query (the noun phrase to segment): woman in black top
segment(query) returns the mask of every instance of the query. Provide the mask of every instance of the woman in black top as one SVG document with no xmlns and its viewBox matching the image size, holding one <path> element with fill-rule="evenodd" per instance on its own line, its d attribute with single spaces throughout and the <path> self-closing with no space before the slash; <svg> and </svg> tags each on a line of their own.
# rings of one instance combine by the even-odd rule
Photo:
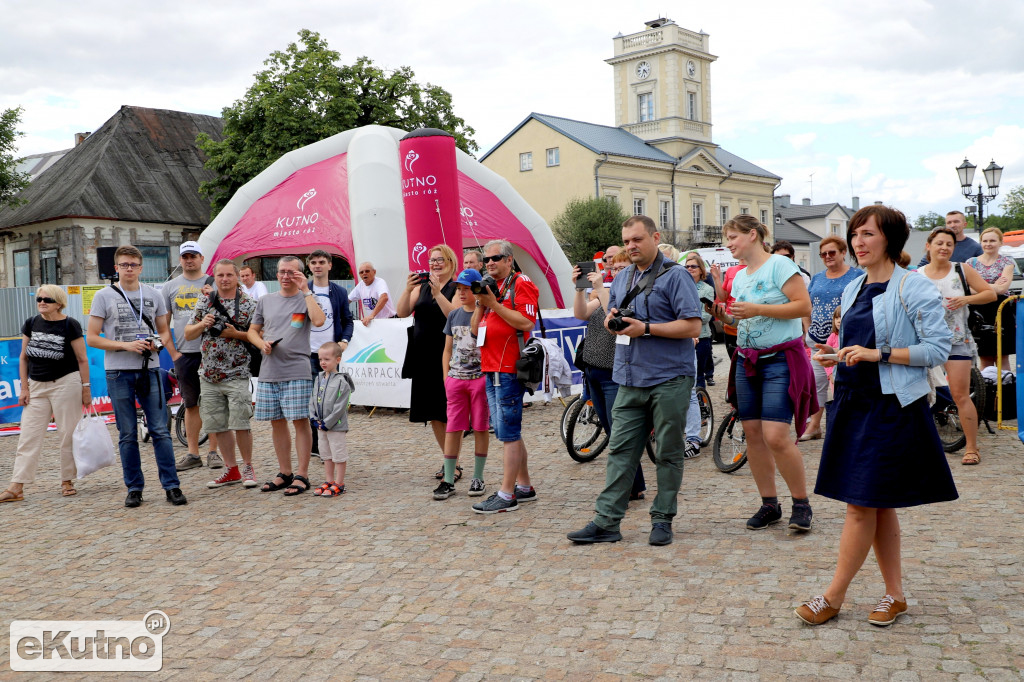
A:
<svg viewBox="0 0 1024 682">
<path fill-rule="evenodd" d="M 77 474 L 72 452 L 72 434 L 82 413 L 81 406 L 91 404 L 88 362 L 84 337 L 80 323 L 63 313 L 68 298 L 61 287 L 47 284 L 41 286 L 36 295 L 38 315 L 28 319 L 22 327 L 23 342 L 19 365 L 21 384 L 19 403 L 23 408 L 19 441 L 10 487 L 0 494 L 0 502 L 23 501 L 23 485 L 34 481 L 39 456 L 51 414 L 54 418 L 60 443 L 62 496 L 76 495 L 73 480 Z"/>
<path fill-rule="evenodd" d="M 428 280 L 421 282 L 419 273 L 413 272 L 408 276 L 406 285 L 396 305 L 397 317 L 414 316 L 410 348 L 406 356 L 407 366 L 403 368 L 403 375 L 412 377 L 409 421 L 416 423 L 430 422 L 439 448 L 443 452 L 447 420 L 447 402 L 441 366 L 445 343 L 444 328 L 448 313 L 457 306 L 452 301 L 457 288 L 453 280 L 457 265 L 454 251 L 446 245 L 440 244 L 430 248 Z M 436 478 L 443 478 L 443 469 L 437 473 Z M 455 478 L 461 477 L 461 468 Z"/>
</svg>

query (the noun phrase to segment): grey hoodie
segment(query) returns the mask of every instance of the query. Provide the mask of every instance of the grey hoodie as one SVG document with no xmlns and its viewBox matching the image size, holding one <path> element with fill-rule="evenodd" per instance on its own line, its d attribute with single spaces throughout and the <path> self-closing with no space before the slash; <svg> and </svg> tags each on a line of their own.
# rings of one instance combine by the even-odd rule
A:
<svg viewBox="0 0 1024 682">
<path fill-rule="evenodd" d="M 334 372 L 329 375 L 325 372 L 320 372 L 314 381 L 313 389 L 309 403 L 309 410 L 310 418 L 315 421 L 323 421 L 329 431 L 337 431 L 348 432 L 348 425 L 347 410 L 350 394 L 355 387 L 352 378 L 346 372 Z"/>
</svg>

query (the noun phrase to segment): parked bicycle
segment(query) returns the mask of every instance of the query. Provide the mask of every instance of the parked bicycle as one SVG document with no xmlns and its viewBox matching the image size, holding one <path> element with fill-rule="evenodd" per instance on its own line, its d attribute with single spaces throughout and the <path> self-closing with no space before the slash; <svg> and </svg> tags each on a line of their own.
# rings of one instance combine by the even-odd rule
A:
<svg viewBox="0 0 1024 682">
<path fill-rule="evenodd" d="M 747 461 L 745 435 L 737 409 L 732 409 L 721 422 L 716 433 L 713 448 L 713 460 L 717 468 L 724 473 L 732 473 L 742 468 Z"/>
<path fill-rule="evenodd" d="M 936 388 L 936 401 L 932 408 L 934 418 L 937 430 L 945 452 L 950 453 L 956 452 L 965 446 L 966 440 L 956 405 L 947 386 L 941 386 Z M 970 382 L 970 397 L 977 411 L 979 419 L 979 425 L 983 420 L 991 432 L 988 422 L 984 417 L 986 394 L 986 386 L 979 370 L 976 366 L 971 369 Z"/>
</svg>

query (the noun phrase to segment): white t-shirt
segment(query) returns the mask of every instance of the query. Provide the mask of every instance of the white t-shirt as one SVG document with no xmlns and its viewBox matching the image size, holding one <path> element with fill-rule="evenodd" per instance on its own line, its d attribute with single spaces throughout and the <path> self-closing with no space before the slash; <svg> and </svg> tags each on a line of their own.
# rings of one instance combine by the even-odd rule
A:
<svg viewBox="0 0 1024 682">
<path fill-rule="evenodd" d="M 349 301 L 358 301 L 360 308 L 359 317 L 361 318 L 371 313 L 377 304 L 382 295 L 388 294 L 388 300 L 375 319 L 382 319 L 395 317 L 395 309 L 385 281 L 380 277 L 376 277 L 371 284 L 367 285 L 361 281 L 354 286 L 349 296 Z"/>
<path fill-rule="evenodd" d="M 240 285 L 245 293 L 255 300 L 257 300 L 268 293 L 267 289 L 264 283 L 260 281 L 255 281 L 253 286 L 250 288 L 245 286 L 243 283 L 239 282 Z"/>
<path fill-rule="evenodd" d="M 333 308 L 329 296 L 329 286 L 313 286 L 312 290 L 326 317 L 324 325 L 318 326 L 311 326 L 310 339 L 310 349 L 311 353 L 316 353 L 323 344 L 333 341 L 334 322 Z"/>
</svg>

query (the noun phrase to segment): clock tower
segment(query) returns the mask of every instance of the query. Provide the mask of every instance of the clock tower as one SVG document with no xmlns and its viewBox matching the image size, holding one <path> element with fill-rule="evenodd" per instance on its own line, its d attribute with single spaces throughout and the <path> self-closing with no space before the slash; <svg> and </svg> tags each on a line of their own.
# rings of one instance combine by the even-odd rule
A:
<svg viewBox="0 0 1024 682">
<path fill-rule="evenodd" d="M 710 65 L 717 57 L 709 53 L 709 36 L 702 31 L 697 33 L 682 28 L 670 19 L 660 18 L 646 23 L 646 30 L 628 35 L 618 34 L 614 39 L 614 56 L 606 61 L 614 68 L 615 125 L 678 158 L 682 156 L 696 144 L 711 145 Z"/>
</svg>

